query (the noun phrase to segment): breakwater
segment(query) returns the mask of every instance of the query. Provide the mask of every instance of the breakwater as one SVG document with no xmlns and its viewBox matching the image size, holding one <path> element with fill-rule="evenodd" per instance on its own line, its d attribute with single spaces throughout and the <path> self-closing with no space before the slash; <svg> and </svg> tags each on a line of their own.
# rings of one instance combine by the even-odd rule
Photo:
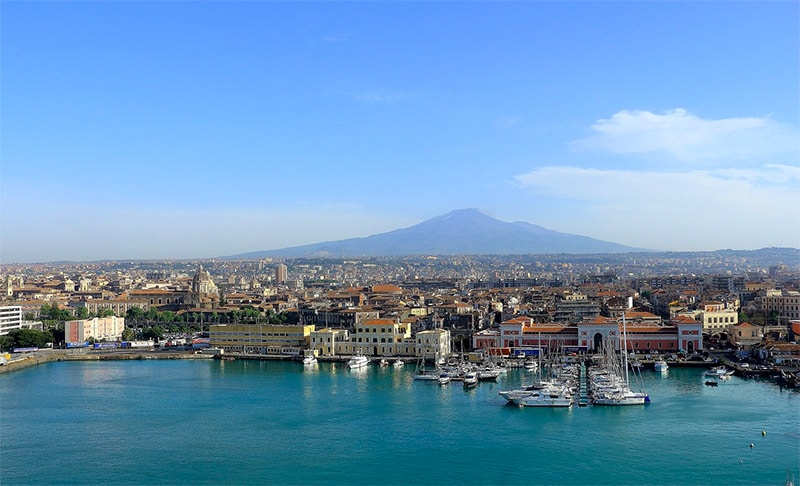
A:
<svg viewBox="0 0 800 486">
<path fill-rule="evenodd" d="M 0 374 L 19 370 L 46 363 L 65 361 L 106 361 L 139 360 L 186 359 L 209 360 L 214 356 L 187 352 L 149 351 L 120 351 L 98 352 L 83 350 L 41 350 L 36 352 L 19 355 L 15 355 L 2 366 L 0 366 Z"/>
</svg>

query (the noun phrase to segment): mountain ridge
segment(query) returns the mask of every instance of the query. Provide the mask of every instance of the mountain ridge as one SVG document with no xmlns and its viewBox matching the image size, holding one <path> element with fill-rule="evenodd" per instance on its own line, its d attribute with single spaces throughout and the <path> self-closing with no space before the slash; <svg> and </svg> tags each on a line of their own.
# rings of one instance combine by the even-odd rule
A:
<svg viewBox="0 0 800 486">
<path fill-rule="evenodd" d="M 580 235 L 562 233 L 523 221 L 503 222 L 474 209 L 459 209 L 431 218 L 409 227 L 368 236 L 296 246 L 278 249 L 248 252 L 219 258 L 238 259 L 312 257 L 348 257 L 470 254 L 577 254 L 620 253 L 650 251 Z"/>
</svg>

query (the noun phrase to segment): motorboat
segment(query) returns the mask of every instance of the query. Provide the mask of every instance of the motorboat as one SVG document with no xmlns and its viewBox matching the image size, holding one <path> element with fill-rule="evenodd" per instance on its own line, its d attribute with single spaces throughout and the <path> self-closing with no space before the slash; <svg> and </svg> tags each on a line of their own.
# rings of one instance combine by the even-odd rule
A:
<svg viewBox="0 0 800 486">
<path fill-rule="evenodd" d="M 734 374 L 734 370 L 730 370 L 724 366 L 716 366 L 718 367 L 713 367 L 703 373 L 703 376 L 724 379 L 728 378 Z"/>
<path fill-rule="evenodd" d="M 501 372 L 500 369 L 492 369 L 486 368 L 488 369 L 480 369 L 477 373 L 477 377 L 479 381 L 487 381 L 496 380 Z"/>
<path fill-rule="evenodd" d="M 573 403 L 573 399 L 571 395 L 568 391 L 552 392 L 537 391 L 529 394 L 514 397 L 511 401 L 519 407 L 570 407 Z"/>
<path fill-rule="evenodd" d="M 654 367 L 655 371 L 660 372 L 664 372 L 668 371 L 669 367 L 666 361 L 659 359 L 654 362 Z"/>
<path fill-rule="evenodd" d="M 370 361 L 369 358 L 359 353 L 359 354 L 352 356 L 348 361 L 346 366 L 350 369 L 360 369 L 366 367 Z"/>
<path fill-rule="evenodd" d="M 438 378 L 438 383 L 441 385 L 445 385 L 450 383 L 451 379 L 451 377 L 446 373 L 441 373 Z"/>
<path fill-rule="evenodd" d="M 388 360 L 387 360 L 384 358 L 380 360 L 379 365 L 380 367 L 384 367 L 388 366 Z"/>
<path fill-rule="evenodd" d="M 475 387 L 478 383 L 478 376 L 476 372 L 466 372 L 463 377 L 463 384 L 464 388 L 468 388 Z"/>
<path fill-rule="evenodd" d="M 313 366 L 318 364 L 318 361 L 316 357 L 312 355 L 308 355 L 304 357 L 303 362 L 304 366 Z"/>
<path fill-rule="evenodd" d="M 402 367 L 406 364 L 405 363 L 402 359 L 397 359 L 393 364 L 393 366 L 397 368 Z"/>
</svg>

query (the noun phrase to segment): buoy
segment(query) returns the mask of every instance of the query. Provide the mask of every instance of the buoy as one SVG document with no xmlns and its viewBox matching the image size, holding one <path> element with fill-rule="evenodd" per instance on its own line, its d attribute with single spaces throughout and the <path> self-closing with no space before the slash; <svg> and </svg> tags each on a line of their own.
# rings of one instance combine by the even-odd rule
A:
<svg viewBox="0 0 800 486">
<path fill-rule="evenodd" d="M 754 443 L 750 443 L 750 448 L 754 448 Z"/>
<path fill-rule="evenodd" d="M 764 430 L 762 430 L 761 433 L 762 436 L 766 436 L 766 431 Z"/>
</svg>

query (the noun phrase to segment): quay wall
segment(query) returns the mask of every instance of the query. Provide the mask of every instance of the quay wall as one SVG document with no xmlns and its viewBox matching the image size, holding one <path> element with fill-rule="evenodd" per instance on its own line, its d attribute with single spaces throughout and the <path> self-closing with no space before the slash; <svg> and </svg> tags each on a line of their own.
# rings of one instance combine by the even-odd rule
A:
<svg viewBox="0 0 800 486">
<path fill-rule="evenodd" d="M 96 352 L 80 350 L 48 350 L 28 354 L 13 358 L 0 367 L 0 374 L 19 370 L 45 363 L 60 361 L 88 361 L 121 360 L 168 359 L 213 359 L 213 356 L 183 352 L 143 351 L 127 352 L 118 351 L 102 352 Z"/>
</svg>

